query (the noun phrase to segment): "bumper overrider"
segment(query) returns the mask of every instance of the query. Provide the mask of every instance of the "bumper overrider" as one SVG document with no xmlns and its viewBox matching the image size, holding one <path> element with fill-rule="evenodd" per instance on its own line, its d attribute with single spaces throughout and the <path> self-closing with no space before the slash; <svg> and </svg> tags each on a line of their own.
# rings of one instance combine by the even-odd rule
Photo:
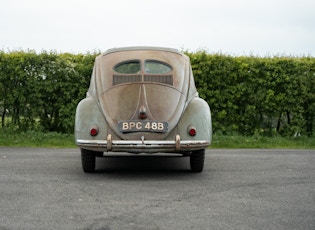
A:
<svg viewBox="0 0 315 230">
<path fill-rule="evenodd" d="M 207 140 L 180 140 L 180 135 L 176 135 L 175 140 L 144 140 L 144 137 L 141 138 L 141 140 L 112 140 L 112 136 L 110 134 L 107 136 L 107 140 L 89 140 L 77 139 L 76 144 L 81 148 L 82 148 L 94 151 L 103 152 L 131 152 L 140 153 L 169 152 L 182 152 L 203 149 L 210 145 L 210 142 Z"/>
</svg>

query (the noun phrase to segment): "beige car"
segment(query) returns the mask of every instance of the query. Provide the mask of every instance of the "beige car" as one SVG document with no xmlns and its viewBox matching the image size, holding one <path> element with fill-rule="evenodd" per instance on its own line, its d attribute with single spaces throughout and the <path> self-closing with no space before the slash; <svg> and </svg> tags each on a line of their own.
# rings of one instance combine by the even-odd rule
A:
<svg viewBox="0 0 315 230">
<path fill-rule="evenodd" d="M 87 96 L 77 106 L 75 121 L 75 135 L 76 143 L 81 149 L 82 164 L 84 172 L 94 172 L 96 157 L 106 156 L 106 152 L 151 153 L 172 153 L 190 156 L 190 163 L 192 172 L 201 172 L 204 166 L 205 148 L 211 144 L 212 136 L 212 129 L 210 108 L 206 102 L 199 97 L 195 85 L 189 58 L 184 54 L 175 49 L 155 47 L 128 47 L 111 49 L 100 55 L 96 59 Z"/>
</svg>

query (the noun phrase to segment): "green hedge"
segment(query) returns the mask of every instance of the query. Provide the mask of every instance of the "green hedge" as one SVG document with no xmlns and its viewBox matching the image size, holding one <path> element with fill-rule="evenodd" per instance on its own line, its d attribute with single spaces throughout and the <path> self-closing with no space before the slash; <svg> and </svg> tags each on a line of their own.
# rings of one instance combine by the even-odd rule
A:
<svg viewBox="0 0 315 230">
<path fill-rule="evenodd" d="M 298 58 L 294 57 L 274 57 L 270 58 L 250 57 L 234 57 L 218 54 L 208 54 L 204 52 L 197 52 L 199 53 L 189 54 L 191 61 L 197 87 L 201 96 L 208 102 L 212 110 L 214 132 L 231 133 L 235 132 L 246 135 L 259 134 L 264 134 L 271 135 L 278 133 L 285 135 L 295 135 L 306 134 L 310 137 L 313 133 L 315 109 L 315 58 L 305 57 Z"/>
<path fill-rule="evenodd" d="M 68 133 L 73 132 L 74 118 L 76 104 L 85 96 L 89 83 L 94 61 L 96 54 L 75 55 L 71 54 L 58 54 L 54 52 L 44 52 L 37 54 L 31 51 L 27 52 L 19 51 L 21 52 L 0 53 L 0 109 L 2 116 L 2 127 L 6 126 L 25 131 L 29 129 L 35 129 L 43 131 L 51 131 L 64 132 Z"/>
<path fill-rule="evenodd" d="M 313 135 L 315 108 L 315 58 L 309 57 L 272 57 L 268 58 L 250 57 L 234 57 L 222 54 L 210 54 L 203 52 L 185 53 L 190 57 L 197 87 L 201 97 L 209 103 L 212 111 L 214 132 L 223 133 L 238 133 L 244 135 L 261 134 L 272 135 L 276 134 L 287 135 Z M 79 54 L 59 54 L 55 52 L 43 52 L 39 54 L 31 51 L 16 51 L 8 52 L 0 51 L 0 100 L 1 126 L 24 131 L 31 129 L 69 133 L 73 132 L 75 108 L 78 102 L 84 97 L 88 88 L 94 61 L 97 53 Z"/>
</svg>

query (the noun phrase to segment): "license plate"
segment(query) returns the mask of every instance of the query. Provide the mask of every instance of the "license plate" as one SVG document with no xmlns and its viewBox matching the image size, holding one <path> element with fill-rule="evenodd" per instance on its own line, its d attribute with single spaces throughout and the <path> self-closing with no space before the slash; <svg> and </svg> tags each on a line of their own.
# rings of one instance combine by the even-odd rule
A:
<svg viewBox="0 0 315 230">
<path fill-rule="evenodd" d="M 138 121 L 122 121 L 118 122 L 118 130 L 125 133 L 130 132 L 167 132 L 168 130 L 168 122 L 147 121 L 142 121 L 136 120 Z"/>
</svg>

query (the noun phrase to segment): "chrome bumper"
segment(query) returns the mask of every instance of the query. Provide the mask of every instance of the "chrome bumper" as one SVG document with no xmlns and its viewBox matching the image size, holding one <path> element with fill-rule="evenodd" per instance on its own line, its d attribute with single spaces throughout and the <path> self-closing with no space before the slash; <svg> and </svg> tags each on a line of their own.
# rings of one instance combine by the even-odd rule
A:
<svg viewBox="0 0 315 230">
<path fill-rule="evenodd" d="M 176 136 L 175 140 L 158 140 L 160 141 L 152 140 L 112 140 L 110 135 L 108 135 L 107 140 L 85 140 L 79 139 L 75 142 L 79 147 L 90 150 L 102 152 L 128 152 L 143 153 L 166 152 L 173 152 L 190 151 L 194 150 L 203 149 L 210 145 L 210 142 L 207 140 L 185 140 L 181 141 L 179 135 Z"/>
</svg>

